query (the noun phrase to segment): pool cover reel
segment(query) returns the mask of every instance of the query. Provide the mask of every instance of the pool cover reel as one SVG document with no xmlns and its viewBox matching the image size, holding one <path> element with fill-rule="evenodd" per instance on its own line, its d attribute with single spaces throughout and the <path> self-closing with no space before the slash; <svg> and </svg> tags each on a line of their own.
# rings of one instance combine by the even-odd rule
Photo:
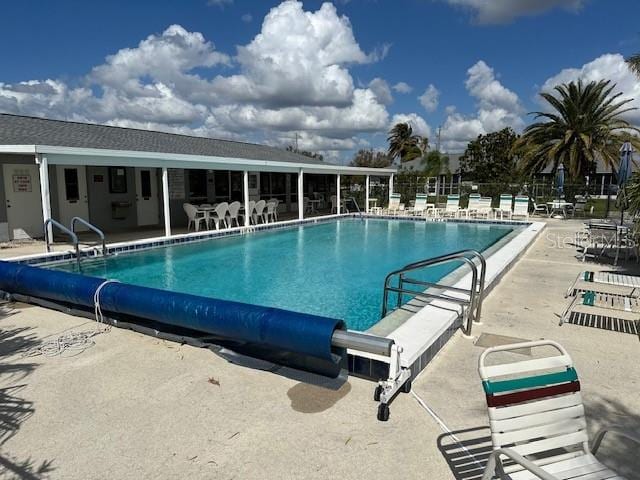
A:
<svg viewBox="0 0 640 480">
<path fill-rule="evenodd" d="M 341 365 L 346 353 L 344 349 L 332 348 L 331 342 L 333 331 L 347 328 L 342 320 L 231 301 L 222 300 L 122 283 L 108 283 L 101 288 L 99 301 L 103 313 L 144 319 L 175 327 L 204 332 L 220 338 L 256 347 L 254 356 L 264 358 L 266 353 L 269 360 L 282 359 L 282 363 L 300 369 L 335 377 L 339 374 Z M 105 279 L 39 268 L 0 260 L 0 290 L 7 292 L 93 308 L 95 292 Z"/>
</svg>

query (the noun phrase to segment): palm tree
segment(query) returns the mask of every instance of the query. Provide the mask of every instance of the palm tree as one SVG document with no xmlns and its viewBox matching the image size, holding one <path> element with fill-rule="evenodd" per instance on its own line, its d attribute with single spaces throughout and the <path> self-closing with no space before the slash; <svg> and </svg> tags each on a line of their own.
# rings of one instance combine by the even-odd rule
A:
<svg viewBox="0 0 640 480">
<path fill-rule="evenodd" d="M 636 53 L 626 59 L 626 61 L 630 69 L 638 76 L 640 76 L 640 53 Z"/>
<path fill-rule="evenodd" d="M 546 121 L 531 124 L 525 129 L 521 138 L 516 141 L 514 148 L 520 157 L 521 166 L 525 174 L 538 173 L 550 165 L 553 172 L 562 162 L 572 178 L 582 177 L 592 171 L 599 157 L 606 166 L 613 168 L 617 165 L 619 148 L 624 140 L 630 140 L 636 147 L 640 144 L 636 135 L 630 135 L 631 131 L 639 132 L 626 121 L 622 119 L 621 115 L 635 108 L 622 108 L 632 99 L 618 100 L 622 93 L 611 94 L 616 86 L 609 81 L 600 80 L 585 84 L 581 81 L 559 85 L 554 88 L 556 96 L 550 93 L 540 93 L 551 108 L 548 112 L 534 112 L 537 117 Z"/>
<path fill-rule="evenodd" d="M 420 138 L 413 134 L 412 126 L 408 123 L 397 123 L 390 131 L 387 140 L 389 143 L 388 156 L 393 159 L 400 156 L 400 161 L 403 162 L 411 160 L 420 156 L 419 142 Z"/>
</svg>

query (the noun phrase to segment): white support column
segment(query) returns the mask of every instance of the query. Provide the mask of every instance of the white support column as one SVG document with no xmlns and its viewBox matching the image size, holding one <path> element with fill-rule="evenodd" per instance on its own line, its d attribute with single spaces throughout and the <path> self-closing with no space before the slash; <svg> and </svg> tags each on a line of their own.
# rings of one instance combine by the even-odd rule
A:
<svg viewBox="0 0 640 480">
<path fill-rule="evenodd" d="M 304 184 L 304 178 L 303 180 L 304 173 L 302 168 L 300 168 L 298 174 L 298 219 L 303 221 L 304 217 L 304 190 L 303 192 Z"/>
<path fill-rule="evenodd" d="M 336 200 L 337 204 L 336 209 L 336 213 L 339 214 L 341 213 L 341 175 L 337 173 L 336 178 Z"/>
<path fill-rule="evenodd" d="M 389 178 L 389 202 L 391 198 L 391 196 L 393 193 L 394 175 L 395 174 L 391 174 Z"/>
<path fill-rule="evenodd" d="M 365 212 L 369 213 L 369 209 L 370 189 L 370 175 L 366 175 L 365 188 L 366 189 L 365 196 Z"/>
<path fill-rule="evenodd" d="M 47 157 L 42 154 L 36 154 L 36 161 L 39 165 L 40 186 L 42 207 L 43 219 L 44 222 L 51 218 L 51 211 L 50 190 L 49 185 L 48 164 Z M 47 228 L 47 236 L 52 242 L 53 238 L 53 228 L 50 223 Z"/>
<path fill-rule="evenodd" d="M 165 231 L 165 236 L 171 236 L 171 227 L 170 206 L 169 189 L 168 170 L 166 167 L 162 167 L 162 184 L 163 206 L 163 211 Z"/>
<path fill-rule="evenodd" d="M 249 212 L 249 172 L 245 170 L 243 173 L 243 185 L 244 205 L 244 209 L 245 213 L 244 218 L 244 226 L 247 227 L 250 225 L 250 216 L 251 212 Z"/>
</svg>

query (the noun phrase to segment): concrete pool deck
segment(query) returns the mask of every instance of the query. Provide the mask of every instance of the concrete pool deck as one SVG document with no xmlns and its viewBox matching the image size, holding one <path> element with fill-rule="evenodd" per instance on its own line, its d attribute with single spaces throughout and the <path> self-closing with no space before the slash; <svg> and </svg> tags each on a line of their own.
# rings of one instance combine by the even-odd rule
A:
<svg viewBox="0 0 640 480">
<path fill-rule="evenodd" d="M 307 478 L 373 478 L 472 479 L 480 476 L 476 461 L 482 463 L 488 442 L 486 407 L 476 368 L 481 348 L 458 332 L 414 382 L 414 395 L 400 395 L 392 405 L 390 422 L 376 422 L 372 383 L 352 377 L 338 390 L 325 389 L 272 373 L 233 365 L 209 350 L 182 346 L 117 328 L 94 338 L 96 345 L 75 356 L 24 358 L 22 351 L 60 334 L 94 328 L 94 323 L 37 307 L 15 304 L 0 319 L 0 429 L 0 477 L 85 479 L 96 478 L 212 478 L 228 479 Z M 473 327 L 475 339 L 483 333 L 529 339 L 548 338 L 561 342 L 573 356 L 581 380 L 591 432 L 608 423 L 640 432 L 640 343 L 635 336 L 569 325 L 558 327 L 558 316 L 565 305 L 564 290 L 583 268 L 608 269 L 612 266 L 578 262 L 573 248 L 557 248 L 557 239 L 571 238 L 582 222 L 549 220 L 545 231 L 488 296 L 483 307 L 483 325 Z M 631 479 L 640 477 L 640 448 L 609 438 L 598 456 Z M 455 433 L 476 459 L 471 459 L 443 428 L 444 424 Z M 443 421 L 441 425 L 423 408 L 419 398 Z"/>
</svg>

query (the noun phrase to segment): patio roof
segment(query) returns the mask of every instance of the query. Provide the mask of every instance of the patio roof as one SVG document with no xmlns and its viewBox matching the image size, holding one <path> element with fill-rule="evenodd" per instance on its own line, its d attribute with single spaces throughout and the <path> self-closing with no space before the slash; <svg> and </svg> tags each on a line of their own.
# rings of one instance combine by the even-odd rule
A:
<svg viewBox="0 0 640 480">
<path fill-rule="evenodd" d="M 48 119 L 0 113 L 0 152 L 46 154 L 50 164 L 114 165 L 114 161 L 133 166 L 180 168 L 199 168 L 240 170 L 251 169 L 263 171 L 297 171 L 301 168 L 310 173 L 332 173 L 388 175 L 394 173 L 395 169 L 378 169 L 347 167 L 328 163 L 292 152 L 264 145 L 138 129 Z"/>
</svg>

